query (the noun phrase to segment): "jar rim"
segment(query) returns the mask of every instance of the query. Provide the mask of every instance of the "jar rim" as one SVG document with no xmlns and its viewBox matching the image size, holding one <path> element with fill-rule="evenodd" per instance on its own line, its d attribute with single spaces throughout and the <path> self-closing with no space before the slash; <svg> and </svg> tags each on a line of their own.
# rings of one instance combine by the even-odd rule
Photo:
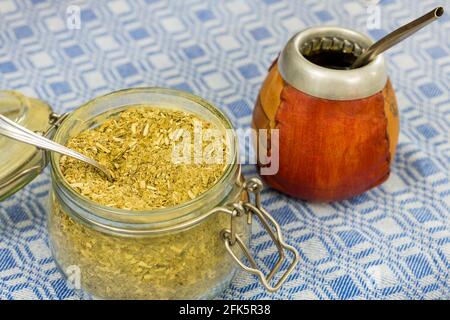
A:
<svg viewBox="0 0 450 320">
<path fill-rule="evenodd" d="M 189 220 L 186 216 L 192 213 L 200 203 L 204 203 L 213 194 L 220 191 L 221 186 L 233 180 L 239 170 L 239 165 L 237 162 L 238 153 L 236 133 L 232 130 L 232 136 L 230 148 L 232 162 L 227 163 L 222 175 L 218 181 L 203 193 L 191 200 L 170 207 L 147 210 L 134 210 L 124 209 L 106 206 L 96 202 L 82 195 L 71 187 L 64 177 L 58 164 L 60 155 L 53 153 L 50 154 L 51 169 L 54 182 L 56 187 L 66 196 L 65 199 L 75 199 L 77 204 L 86 208 L 95 208 L 97 212 L 92 214 L 96 215 L 101 212 L 99 218 L 120 223 L 122 222 L 134 224 L 140 224 L 148 218 L 157 217 L 170 217 L 174 211 L 186 211 L 186 213 L 169 219 L 162 219 L 157 223 L 163 223 L 178 219 Z M 61 143 L 63 139 L 63 133 L 66 128 L 76 116 L 80 112 L 106 99 L 117 98 L 125 94 L 142 93 L 168 95 L 186 99 L 204 108 L 219 120 L 226 130 L 234 128 L 230 120 L 223 112 L 208 101 L 196 95 L 180 90 L 157 87 L 140 87 L 119 90 L 111 92 L 93 99 L 83 104 L 78 108 L 71 112 L 57 130 L 54 137 L 55 141 Z M 87 121 L 95 119 L 98 115 L 86 120 Z"/>
</svg>

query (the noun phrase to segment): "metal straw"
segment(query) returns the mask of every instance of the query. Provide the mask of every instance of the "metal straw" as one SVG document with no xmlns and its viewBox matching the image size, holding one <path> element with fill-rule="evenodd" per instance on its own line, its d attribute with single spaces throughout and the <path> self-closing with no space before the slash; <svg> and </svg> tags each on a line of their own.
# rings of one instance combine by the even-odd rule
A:
<svg viewBox="0 0 450 320">
<path fill-rule="evenodd" d="M 350 69 L 357 68 L 361 66 L 365 65 L 374 59 L 378 55 L 383 52 L 410 36 L 430 23 L 434 21 L 444 14 L 444 7 L 437 7 L 428 13 L 401 27 L 390 33 L 372 45 L 357 58 L 350 68 Z"/>
<path fill-rule="evenodd" d="M 31 131 L 0 114 L 0 134 L 18 141 L 38 147 L 47 150 L 56 152 L 82 161 L 95 167 L 107 177 L 111 182 L 113 179 L 113 175 L 111 171 L 96 161 L 77 152 Z"/>
</svg>

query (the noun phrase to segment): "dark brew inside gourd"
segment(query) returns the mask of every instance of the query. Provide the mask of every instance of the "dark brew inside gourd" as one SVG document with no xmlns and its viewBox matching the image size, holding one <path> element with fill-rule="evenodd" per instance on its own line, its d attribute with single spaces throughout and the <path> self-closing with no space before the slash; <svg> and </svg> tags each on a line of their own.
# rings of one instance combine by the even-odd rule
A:
<svg viewBox="0 0 450 320">
<path fill-rule="evenodd" d="M 301 54 L 309 61 L 319 66 L 332 69 L 344 70 L 351 69 L 351 67 L 356 60 L 363 52 L 363 46 L 358 42 L 334 36 L 322 36 L 313 38 L 301 44 L 300 49 Z"/>
<path fill-rule="evenodd" d="M 348 53 L 340 51 L 321 51 L 317 52 L 313 52 L 308 55 L 303 54 L 307 60 L 315 64 L 326 68 L 342 70 L 349 69 L 354 62 L 357 58 L 353 53 Z"/>
</svg>

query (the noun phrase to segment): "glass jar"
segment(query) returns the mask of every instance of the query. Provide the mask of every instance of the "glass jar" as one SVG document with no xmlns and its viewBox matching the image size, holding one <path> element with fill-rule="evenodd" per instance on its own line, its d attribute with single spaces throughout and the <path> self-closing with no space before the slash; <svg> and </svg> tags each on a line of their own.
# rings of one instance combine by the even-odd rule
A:
<svg viewBox="0 0 450 320">
<path fill-rule="evenodd" d="M 227 132 L 229 153 L 232 161 L 227 162 L 223 175 L 218 182 L 205 192 L 192 200 L 173 207 L 146 211 L 133 211 L 108 207 L 94 202 L 75 191 L 63 177 L 59 164 L 60 154 L 50 153 L 52 184 L 50 194 L 50 209 L 48 213 L 48 228 L 53 255 L 59 267 L 75 287 L 79 286 L 97 298 L 118 299 L 201 299 L 214 297 L 229 285 L 239 266 L 260 278 L 263 285 L 270 291 L 277 290 L 298 262 L 298 253 L 294 248 L 283 242 L 278 224 L 262 207 L 260 200 L 261 183 L 256 177 L 245 182 L 238 159 L 238 148 L 237 139 L 229 119 L 215 107 L 201 98 L 181 91 L 157 88 L 138 88 L 114 92 L 95 99 L 53 122 L 54 135 L 52 140 L 65 145 L 69 138 L 89 128 L 95 127 L 107 119 L 132 106 L 145 104 L 162 108 L 178 109 L 195 114 Z M 258 218 L 273 240 L 279 252 L 279 258 L 267 276 L 260 271 L 248 248 L 251 236 L 251 224 L 254 217 Z M 290 252 L 292 261 L 282 274 L 273 279 Z"/>
</svg>

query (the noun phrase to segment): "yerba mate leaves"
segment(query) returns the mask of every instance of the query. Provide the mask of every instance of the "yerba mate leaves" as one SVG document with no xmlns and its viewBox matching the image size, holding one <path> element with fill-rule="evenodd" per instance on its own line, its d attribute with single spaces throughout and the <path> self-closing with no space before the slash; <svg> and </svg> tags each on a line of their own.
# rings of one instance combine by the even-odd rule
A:
<svg viewBox="0 0 450 320">
<path fill-rule="evenodd" d="M 198 160 L 198 155 L 195 151 L 194 143 L 199 142 L 195 133 L 198 128 L 204 130 L 215 129 L 216 137 L 209 134 L 200 135 L 201 156 L 211 159 L 211 155 L 223 154 L 218 159 L 226 160 L 225 134 L 206 121 L 193 114 L 177 110 L 164 109 L 148 106 L 140 106 L 128 109 L 117 116 L 109 119 L 97 127 L 83 132 L 69 140 L 67 146 L 92 158 L 111 169 L 117 180 L 109 182 L 90 166 L 70 158 L 62 157 L 60 163 L 63 175 L 75 190 L 94 201 L 107 206 L 132 210 L 147 210 L 174 206 L 195 198 L 215 184 L 222 175 L 225 167 L 225 161 Z M 184 151 L 188 151 L 188 158 L 181 162 L 174 159 L 174 148 L 181 143 Z"/>
</svg>

